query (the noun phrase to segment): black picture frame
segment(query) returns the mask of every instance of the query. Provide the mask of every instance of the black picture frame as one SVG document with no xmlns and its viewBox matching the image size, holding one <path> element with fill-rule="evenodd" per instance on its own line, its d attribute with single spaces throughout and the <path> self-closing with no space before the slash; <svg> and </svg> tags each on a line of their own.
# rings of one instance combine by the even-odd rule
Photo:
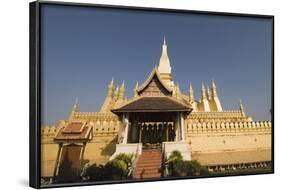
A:
<svg viewBox="0 0 281 190">
<path fill-rule="evenodd" d="M 272 60 L 271 59 L 272 85 L 271 87 L 272 91 L 271 103 L 272 107 L 271 109 L 272 125 L 272 171 L 261 172 L 257 173 L 224 174 L 223 175 L 207 176 L 207 178 L 218 177 L 234 176 L 249 175 L 270 174 L 274 173 L 274 16 L 272 15 L 244 14 L 238 13 L 216 12 L 172 9 L 162 8 L 122 6 L 110 5 L 65 2 L 45 1 L 34 1 L 29 4 L 29 31 L 29 40 L 30 73 L 29 78 L 30 89 L 29 94 L 30 107 L 29 114 L 30 114 L 29 135 L 29 186 L 35 188 L 44 188 L 61 187 L 76 186 L 95 185 L 104 184 L 129 183 L 155 181 L 189 179 L 197 178 L 199 177 L 177 177 L 163 178 L 152 180 L 137 180 L 115 181 L 91 182 L 63 184 L 56 184 L 48 186 L 40 186 L 40 175 L 41 167 L 40 163 L 41 157 L 40 139 L 41 135 L 41 87 L 41 70 L 40 57 L 41 59 L 40 40 L 41 29 L 40 25 L 41 13 L 41 8 L 43 5 L 50 4 L 60 6 L 68 6 L 91 7 L 99 7 L 111 9 L 144 11 L 148 11 L 170 13 L 181 13 L 209 15 L 231 16 L 244 18 L 246 17 L 268 19 L 272 20 Z M 200 178 L 206 178 L 201 176 Z"/>
</svg>

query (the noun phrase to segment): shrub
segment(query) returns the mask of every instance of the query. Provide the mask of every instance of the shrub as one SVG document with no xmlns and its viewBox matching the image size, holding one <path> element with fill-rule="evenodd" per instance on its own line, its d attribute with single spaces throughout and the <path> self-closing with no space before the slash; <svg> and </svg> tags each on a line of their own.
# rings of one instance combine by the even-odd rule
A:
<svg viewBox="0 0 281 190">
<path fill-rule="evenodd" d="M 117 155 L 114 159 L 115 160 L 121 160 L 125 162 L 128 168 L 129 167 L 132 165 L 133 155 L 134 154 L 127 154 L 121 153 Z"/>
<path fill-rule="evenodd" d="M 190 160 L 192 161 L 185 161 L 184 166 L 185 164 L 186 174 L 189 176 L 200 175 L 200 172 L 201 166 L 199 162 L 195 160 Z"/>
<path fill-rule="evenodd" d="M 205 176 L 210 174 L 209 170 L 205 167 L 201 166 L 200 171 L 200 175 Z"/>
<path fill-rule="evenodd" d="M 92 165 L 85 169 L 85 173 L 84 171 L 83 177 L 85 177 L 89 179 L 89 180 L 100 181 L 104 180 L 105 173 L 104 171 L 104 167 L 103 165 L 99 165 L 99 166 L 95 164 Z"/>
<path fill-rule="evenodd" d="M 169 157 L 168 160 L 168 162 L 175 160 L 183 160 L 183 158 L 180 152 L 178 151 L 173 151 Z"/>
<path fill-rule="evenodd" d="M 188 161 L 184 160 L 183 159 L 181 153 L 178 151 L 174 151 L 170 156 L 168 159 L 168 171 L 170 176 L 180 177 L 181 176 L 187 176 L 204 175 L 208 175 L 209 173 L 209 172 L 206 167 L 201 166 L 199 162 L 195 160 Z"/>
<path fill-rule="evenodd" d="M 127 170 L 128 170 L 126 162 L 122 160 L 112 160 L 105 165 L 105 169 L 106 177 L 108 180 L 117 180 L 122 179 L 127 177 Z"/>
<path fill-rule="evenodd" d="M 101 165 L 97 166 L 98 165 L 94 164 L 87 168 L 85 170 L 83 177 L 87 179 L 96 181 L 111 180 L 115 180 L 126 179 L 128 176 L 129 170 L 132 164 L 132 161 L 133 155 L 122 154 L 118 154 L 114 159 L 110 161 L 105 165 Z"/>
</svg>

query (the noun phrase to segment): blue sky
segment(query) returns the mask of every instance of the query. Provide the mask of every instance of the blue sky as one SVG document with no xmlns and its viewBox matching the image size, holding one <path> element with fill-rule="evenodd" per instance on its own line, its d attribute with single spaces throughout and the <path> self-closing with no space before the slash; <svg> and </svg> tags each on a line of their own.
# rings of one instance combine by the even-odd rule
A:
<svg viewBox="0 0 281 190">
<path fill-rule="evenodd" d="M 133 88 L 136 82 L 142 83 L 150 72 L 159 61 L 164 34 L 168 45 L 168 51 L 172 68 L 173 81 L 180 84 L 181 92 L 187 93 L 189 82 L 192 82 L 196 99 L 200 98 L 201 83 L 210 84 L 211 80 L 215 80 L 223 109 L 228 110 L 237 110 L 239 106 L 239 99 L 242 99 L 246 112 L 256 120 L 270 120 L 271 96 L 271 53 L 272 49 L 271 38 L 271 20 L 258 18 L 254 18 L 190 14 L 169 13 L 142 11 L 66 6 L 43 5 L 42 12 L 41 60 L 42 66 L 42 125 L 54 125 L 61 119 L 66 119 L 76 98 L 79 99 L 79 111 L 99 111 L 107 92 L 107 86 L 112 77 L 120 85 L 125 80 L 126 96 L 130 98 L 133 93 Z"/>
</svg>

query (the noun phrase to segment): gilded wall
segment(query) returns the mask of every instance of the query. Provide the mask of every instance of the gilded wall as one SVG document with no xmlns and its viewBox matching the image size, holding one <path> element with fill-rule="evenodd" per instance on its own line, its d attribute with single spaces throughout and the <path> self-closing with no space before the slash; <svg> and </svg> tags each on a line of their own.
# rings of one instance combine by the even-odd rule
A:
<svg viewBox="0 0 281 190">
<path fill-rule="evenodd" d="M 187 122 L 185 128 L 186 142 L 192 154 L 192 159 L 196 159 L 205 165 L 212 165 L 220 163 L 230 164 L 231 163 L 252 162 L 268 160 L 271 160 L 271 122 L 230 122 L 210 123 L 212 122 L 193 123 Z M 92 120 L 93 134 L 93 138 L 86 146 L 84 156 L 84 162 L 90 164 L 95 163 L 100 164 L 104 164 L 108 161 L 110 156 L 114 153 L 120 124 L 117 120 L 113 119 L 107 120 Z M 42 130 L 42 142 L 41 146 L 42 150 L 42 176 L 52 176 L 57 155 L 58 149 L 58 145 L 52 140 L 55 136 L 57 127 L 44 127 Z"/>
</svg>

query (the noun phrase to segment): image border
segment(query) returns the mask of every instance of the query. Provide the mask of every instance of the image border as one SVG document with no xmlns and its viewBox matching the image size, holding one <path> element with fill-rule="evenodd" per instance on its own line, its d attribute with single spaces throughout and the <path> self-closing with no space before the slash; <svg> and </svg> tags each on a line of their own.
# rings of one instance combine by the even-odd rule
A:
<svg viewBox="0 0 281 190">
<path fill-rule="evenodd" d="M 36 188 L 44 188 L 65 187 L 93 185 L 108 184 L 117 184 L 128 183 L 145 182 L 188 179 L 205 178 L 251 175 L 270 174 L 274 173 L 274 15 L 263 15 L 239 13 L 215 12 L 191 10 L 171 9 L 165 8 L 141 7 L 97 4 L 70 2 L 41 1 L 30 2 L 30 16 L 29 20 L 30 38 L 29 45 L 30 55 L 30 74 L 29 78 L 30 90 L 30 94 L 29 99 L 30 103 L 29 114 L 30 114 L 29 129 L 29 186 Z M 272 21 L 272 34 L 271 42 L 272 46 L 271 59 L 271 118 L 272 125 L 271 132 L 271 154 L 272 170 L 268 171 L 255 173 L 256 172 L 250 172 L 230 174 L 220 174 L 208 176 L 202 176 L 168 177 L 156 179 L 151 179 L 110 181 L 88 182 L 75 183 L 53 184 L 45 186 L 42 186 L 40 182 L 41 166 L 41 87 L 41 72 L 41 22 L 41 8 L 45 5 L 67 6 L 82 7 L 91 7 L 112 9 L 125 10 L 146 11 L 153 12 L 190 14 L 227 16 L 269 19 Z"/>
</svg>

